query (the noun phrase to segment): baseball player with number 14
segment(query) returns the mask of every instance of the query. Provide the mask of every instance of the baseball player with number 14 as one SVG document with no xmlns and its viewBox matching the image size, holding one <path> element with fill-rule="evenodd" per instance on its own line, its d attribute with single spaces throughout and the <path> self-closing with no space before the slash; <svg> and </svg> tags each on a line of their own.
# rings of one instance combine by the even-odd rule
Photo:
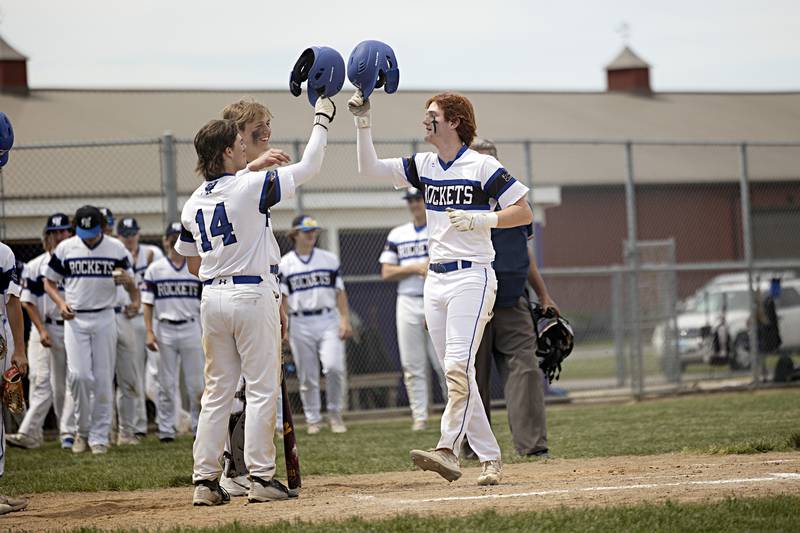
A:
<svg viewBox="0 0 800 533">
<path fill-rule="evenodd" d="M 247 382 L 244 457 L 251 481 L 248 497 L 250 503 L 289 499 L 289 490 L 275 478 L 275 447 L 273 441 L 280 374 L 280 348 L 279 289 L 277 279 L 279 259 L 275 238 L 270 228 L 265 232 L 266 213 L 271 206 L 294 195 L 296 187 L 311 179 L 320 171 L 327 142 L 327 128 L 335 114 L 335 106 L 328 97 L 316 100 L 314 127 L 300 163 L 265 172 L 260 169 L 289 162 L 288 154 L 274 148 L 248 164 L 243 140 L 233 120 L 211 120 L 196 134 L 194 143 L 198 156 L 197 170 L 206 179 L 184 205 L 181 217 L 183 229 L 174 249 L 188 258 L 189 271 L 198 276 L 204 284 L 200 311 L 205 355 L 205 388 L 194 447 L 194 505 L 221 505 L 231 498 L 219 484 L 228 421 L 238 380 L 241 374 Z"/>
<path fill-rule="evenodd" d="M 457 455 L 465 434 L 484 467 L 478 479 L 478 485 L 494 485 L 502 479 L 501 451 L 482 408 L 475 377 L 474 358 L 495 300 L 497 283 L 492 264 L 494 253 L 490 237 L 491 228 L 513 227 L 530 223 L 533 215 L 524 197 L 529 189 L 513 178 L 494 157 L 480 154 L 468 148 L 476 133 L 474 110 L 468 99 L 458 94 L 446 93 L 433 96 L 427 102 L 424 117 L 425 141 L 435 146 L 436 152 L 414 154 L 409 157 L 379 160 L 372 142 L 369 100 L 359 88 L 347 104 L 355 116 L 359 174 L 363 176 L 388 179 L 398 188 L 411 186 L 423 191 L 427 211 L 430 262 L 424 288 L 425 317 L 435 349 L 444 369 L 448 393 L 447 403 L 441 422 L 441 436 L 435 450 L 411 450 L 411 460 L 421 469 L 435 471 L 450 482 L 462 476 Z"/>
</svg>

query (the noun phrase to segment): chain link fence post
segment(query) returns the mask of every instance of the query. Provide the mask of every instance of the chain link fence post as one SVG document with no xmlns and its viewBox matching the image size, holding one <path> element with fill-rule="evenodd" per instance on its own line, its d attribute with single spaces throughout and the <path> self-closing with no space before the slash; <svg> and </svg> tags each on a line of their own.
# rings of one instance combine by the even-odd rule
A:
<svg viewBox="0 0 800 533">
<path fill-rule="evenodd" d="M 743 143 L 739 146 L 740 164 L 740 189 L 742 220 L 742 234 L 744 258 L 746 264 L 748 288 L 750 296 L 750 318 L 748 322 L 749 356 L 754 383 L 759 384 L 761 377 L 761 364 L 758 346 L 758 313 L 760 294 L 759 288 L 754 281 L 754 264 L 752 235 L 748 161 L 747 144 Z"/>
<path fill-rule="evenodd" d="M 165 216 L 164 225 L 179 220 L 177 193 L 177 155 L 175 138 L 170 131 L 166 131 L 161 138 L 161 158 L 162 184 L 164 196 L 164 202 L 162 216 Z"/>
<path fill-rule="evenodd" d="M 639 299 L 639 267 L 637 243 L 637 226 L 636 201 L 632 146 L 632 142 L 628 141 L 624 144 L 626 177 L 625 186 L 627 225 L 628 235 L 626 251 L 626 261 L 629 271 L 629 277 L 630 295 L 629 304 L 631 308 L 631 330 L 631 365 L 632 377 L 631 382 L 633 396 L 638 399 L 642 397 L 644 372 L 643 367 L 640 308 Z"/>
</svg>

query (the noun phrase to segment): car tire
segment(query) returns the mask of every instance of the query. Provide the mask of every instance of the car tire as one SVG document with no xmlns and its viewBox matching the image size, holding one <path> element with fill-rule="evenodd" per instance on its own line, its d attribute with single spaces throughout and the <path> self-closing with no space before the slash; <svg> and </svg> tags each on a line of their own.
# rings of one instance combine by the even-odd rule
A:
<svg viewBox="0 0 800 533">
<path fill-rule="evenodd" d="M 751 366 L 751 357 L 749 349 L 749 337 L 746 332 L 742 332 L 737 335 L 732 349 L 730 353 L 730 358 L 729 365 L 732 370 L 740 370 L 749 369 Z"/>
</svg>

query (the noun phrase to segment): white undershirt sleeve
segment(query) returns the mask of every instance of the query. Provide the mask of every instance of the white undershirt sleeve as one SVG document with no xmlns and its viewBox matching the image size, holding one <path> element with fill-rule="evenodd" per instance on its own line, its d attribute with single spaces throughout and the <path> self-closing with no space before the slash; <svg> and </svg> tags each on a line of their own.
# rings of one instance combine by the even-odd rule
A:
<svg viewBox="0 0 800 533">
<path fill-rule="evenodd" d="M 358 167 L 359 175 L 363 177 L 385 179 L 391 181 L 395 188 L 405 188 L 410 186 L 406 179 L 404 169 L 401 158 L 385 159 L 378 159 L 371 135 L 371 128 L 357 128 L 357 143 Z"/>
</svg>

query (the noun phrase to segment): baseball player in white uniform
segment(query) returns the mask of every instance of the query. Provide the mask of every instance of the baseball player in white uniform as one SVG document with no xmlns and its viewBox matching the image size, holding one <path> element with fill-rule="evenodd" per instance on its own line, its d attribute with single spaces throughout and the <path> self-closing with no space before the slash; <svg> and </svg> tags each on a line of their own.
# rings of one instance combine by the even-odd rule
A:
<svg viewBox="0 0 800 533">
<path fill-rule="evenodd" d="M 73 453 L 82 453 L 89 446 L 93 454 L 107 453 L 111 426 L 116 337 L 117 333 L 114 317 L 117 283 L 122 283 L 133 299 L 138 300 L 138 290 L 134 282 L 129 254 L 120 241 L 105 236 L 102 231 L 105 218 L 95 206 L 84 206 L 77 210 L 74 221 L 77 234 L 61 242 L 52 253 L 46 273 L 45 290 L 58 307 L 65 322 L 64 340 L 67 354 L 68 376 L 67 380 L 75 405 L 78 429 L 72 449 Z M 58 289 L 58 282 L 64 282 L 64 297 Z"/>
<path fill-rule="evenodd" d="M 228 502 L 230 497 L 219 485 L 227 426 L 237 384 L 242 374 L 247 384 L 244 459 L 252 481 L 247 500 L 254 502 L 288 499 L 289 490 L 275 479 L 275 448 L 272 438 L 275 429 L 276 407 L 279 386 L 281 330 L 279 312 L 280 292 L 277 277 L 280 254 L 274 235 L 263 228 L 270 225 L 269 209 L 283 199 L 292 197 L 297 187 L 320 172 L 327 140 L 327 128 L 335 113 L 335 107 L 330 99 L 320 98 L 316 101 L 314 125 L 301 162 L 268 172 L 259 170 L 277 164 L 288 163 L 290 157 L 281 150 L 271 149 L 254 161 L 247 163 L 244 142 L 233 120 L 212 120 L 197 133 L 194 142 L 198 157 L 197 171 L 206 179 L 184 205 L 181 218 L 183 228 L 175 249 L 188 258 L 189 271 L 197 275 L 204 284 L 201 302 L 201 321 L 205 357 L 205 387 L 194 446 L 193 505 L 218 505 Z"/>
<path fill-rule="evenodd" d="M 147 349 L 145 344 L 146 330 L 142 307 L 138 307 L 135 315 L 129 317 L 133 332 L 134 345 L 133 350 L 136 375 L 138 381 L 134 429 L 137 437 L 142 438 L 147 434 L 147 415 L 146 406 L 147 390 L 156 390 L 155 379 L 156 369 L 158 365 L 158 353 Z M 117 225 L 117 235 L 133 258 L 133 265 L 137 286 L 141 288 L 144 282 L 143 278 L 146 270 L 150 264 L 164 256 L 162 250 L 157 246 L 146 244 L 140 244 L 140 227 L 138 221 L 132 217 L 126 217 L 120 219 Z M 153 370 L 152 374 L 149 369 Z"/>
<path fill-rule="evenodd" d="M 6 372 L 13 364 L 23 373 L 27 372 L 28 366 L 24 338 L 24 323 L 20 301 L 21 288 L 16 270 L 16 264 L 15 257 L 11 249 L 4 243 L 0 243 L 0 337 L 2 337 L 0 344 L 0 373 Z M 21 510 L 29 504 L 28 499 L 11 497 L 0 495 L 0 514 Z M 4 424 L 0 423 L 0 479 L 3 475 L 6 457 L 6 444 Z"/>
<path fill-rule="evenodd" d="M 281 289 L 284 297 L 282 304 L 290 316 L 289 341 L 297 371 L 301 399 L 310 435 L 320 432 L 322 424 L 319 378 L 319 361 L 326 379 L 326 392 L 328 415 L 332 433 L 344 433 L 347 429 L 341 417 L 347 393 L 347 376 L 344 340 L 352 335 L 347 298 L 340 270 L 340 260 L 332 253 L 316 247 L 320 227 L 314 218 L 300 214 L 293 222 L 290 237 L 294 244 L 294 249 L 282 257 L 280 264 Z"/>
<path fill-rule="evenodd" d="M 443 393 L 443 398 L 447 396 L 444 376 L 425 324 L 423 290 L 429 262 L 428 249 L 428 233 L 423 194 L 419 189 L 409 188 L 403 196 L 414 220 L 391 230 L 380 258 L 382 279 L 397 282 L 396 322 L 398 345 L 405 384 L 412 413 L 412 431 L 426 430 L 429 401 L 428 361 L 436 374 Z"/>
<path fill-rule="evenodd" d="M 476 133 L 474 110 L 469 100 L 460 95 L 445 92 L 428 99 L 424 116 L 425 141 L 435 146 L 437 152 L 419 153 L 406 158 L 378 160 L 371 136 L 370 102 L 358 90 L 348 103 L 356 121 L 359 174 L 389 180 L 398 188 L 411 186 L 423 190 L 427 213 L 430 263 L 424 289 L 425 315 L 429 331 L 446 376 L 448 400 L 441 422 L 441 436 L 435 450 L 411 450 L 412 461 L 421 469 L 435 471 L 451 482 L 462 475 L 457 456 L 465 433 L 483 466 L 478 485 L 498 484 L 502 476 L 501 451 L 482 408 L 475 377 L 474 357 L 493 306 L 496 292 L 496 279 L 491 264 L 495 256 L 489 230 L 494 227 L 513 227 L 530 223 L 533 215 L 525 199 L 528 189 L 512 177 L 495 158 L 480 154 L 468 148 Z"/>
<path fill-rule="evenodd" d="M 140 440 L 135 436 L 136 428 L 137 405 L 139 394 L 139 380 L 135 363 L 142 341 L 137 340 L 133 325 L 132 319 L 136 317 L 140 308 L 139 291 L 134 295 L 138 298 L 134 301 L 124 286 L 118 284 L 114 309 L 117 332 L 115 354 L 115 372 L 116 388 L 115 397 L 116 415 L 117 445 L 138 445 Z M 106 222 L 103 226 L 104 238 L 119 240 L 112 235 L 115 220 L 112 212 L 108 208 L 100 207 L 99 209 Z M 130 255 L 131 265 L 134 259 Z"/>
<path fill-rule="evenodd" d="M 38 448 L 43 442 L 42 426 L 52 404 L 60 426 L 62 447 L 71 448 L 75 434 L 74 405 L 70 394 L 65 394 L 66 384 L 66 354 L 64 346 L 64 322 L 56 306 L 45 293 L 44 280 L 52 250 L 63 240 L 69 237 L 71 227 L 69 217 L 61 212 L 48 216 L 42 239 L 45 252 L 26 264 L 23 274 L 23 287 L 20 299 L 33 327 L 30 333 L 28 354 L 29 364 L 29 406 L 17 433 L 7 435 L 8 444 L 22 448 Z"/>
<path fill-rule="evenodd" d="M 203 371 L 204 357 L 201 344 L 200 313 L 200 301 L 202 286 L 198 277 L 189 272 L 186 259 L 175 251 L 174 246 L 181 232 L 181 224 L 177 222 L 167 226 L 163 242 L 168 255 L 152 263 L 145 272 L 142 297 L 148 349 L 158 353 L 157 381 L 158 385 L 157 408 L 158 435 L 161 442 L 172 442 L 177 432 L 175 421 L 177 412 L 180 407 L 176 402 L 176 392 L 179 388 L 179 376 L 181 372 L 188 393 L 192 420 L 191 430 L 195 433 L 200 409 L 200 401 L 203 391 Z"/>
</svg>

